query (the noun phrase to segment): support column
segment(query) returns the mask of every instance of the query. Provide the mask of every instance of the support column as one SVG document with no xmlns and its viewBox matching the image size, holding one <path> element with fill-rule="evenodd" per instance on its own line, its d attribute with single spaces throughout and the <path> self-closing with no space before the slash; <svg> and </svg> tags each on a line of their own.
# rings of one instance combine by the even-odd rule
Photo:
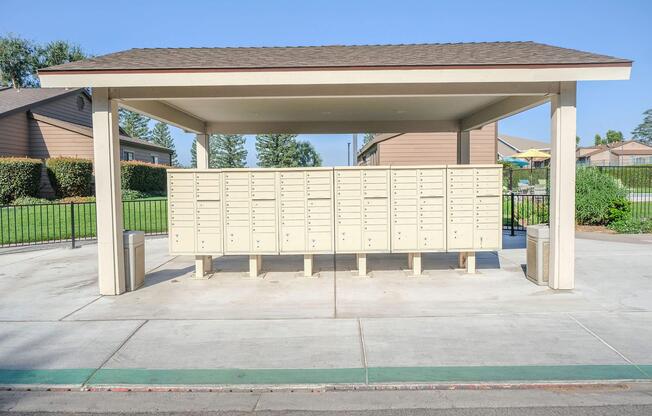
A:
<svg viewBox="0 0 652 416">
<path fill-rule="evenodd" d="M 196 134 L 196 160 L 198 169 L 209 169 L 209 143 L 207 134 Z M 212 256 L 200 255 L 202 256 L 195 256 L 195 278 L 203 278 L 212 272 Z"/>
<path fill-rule="evenodd" d="M 249 274 L 251 278 L 255 278 L 259 275 L 260 267 L 261 269 L 260 262 L 260 256 L 256 255 L 250 255 L 249 258 Z"/>
<path fill-rule="evenodd" d="M 305 254 L 304 257 L 304 276 L 307 277 L 312 277 L 313 273 L 313 255 L 311 254 Z"/>
<path fill-rule="evenodd" d="M 367 260 L 366 253 L 359 253 L 357 255 L 358 273 L 360 277 L 365 277 L 367 274 Z"/>
<path fill-rule="evenodd" d="M 125 291 L 125 281 L 123 235 L 123 219 L 120 182 L 120 152 L 117 102 L 109 99 L 108 88 L 94 88 L 92 108 L 95 186 L 97 218 L 97 243 L 98 275 L 100 294 L 105 295 L 119 295 Z"/>
<path fill-rule="evenodd" d="M 560 82 L 560 94 L 553 97 L 551 101 L 551 148 L 550 173 L 551 177 L 550 196 L 550 244 L 549 287 L 553 289 L 574 289 L 575 239 L 575 177 L 576 161 L 575 157 L 576 137 L 576 82 Z"/>
<path fill-rule="evenodd" d="M 458 255 L 458 267 L 460 268 L 464 268 L 466 267 L 467 259 L 467 253 L 465 252 L 459 252 Z"/>
<path fill-rule="evenodd" d="M 418 252 L 420 253 L 413 253 L 412 256 L 412 263 L 413 275 L 416 276 L 420 276 L 422 273 L 422 253 Z"/>
<path fill-rule="evenodd" d="M 462 131 L 458 132 L 457 145 L 457 164 L 470 164 L 470 131 Z"/>
<path fill-rule="evenodd" d="M 412 269 L 413 267 L 413 257 L 414 253 L 408 253 L 408 269 Z"/>
<path fill-rule="evenodd" d="M 474 252 L 470 252 L 466 253 L 466 264 L 467 274 L 475 274 L 476 272 L 476 253 Z"/>
</svg>

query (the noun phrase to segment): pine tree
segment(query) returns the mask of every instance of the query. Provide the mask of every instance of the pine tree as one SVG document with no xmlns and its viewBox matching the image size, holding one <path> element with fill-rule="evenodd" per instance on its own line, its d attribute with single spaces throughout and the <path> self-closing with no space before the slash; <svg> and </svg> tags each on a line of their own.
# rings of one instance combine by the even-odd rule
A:
<svg viewBox="0 0 652 416">
<path fill-rule="evenodd" d="M 210 151 L 209 166 L 212 168 L 241 168 L 246 166 L 247 151 L 244 146 L 245 144 L 245 138 L 241 135 L 221 135 L 211 135 L 209 141 Z"/>
<path fill-rule="evenodd" d="M 644 119 L 632 132 L 632 138 L 652 145 L 652 109 L 649 109 L 643 113 Z"/>
<path fill-rule="evenodd" d="M 363 143 L 366 144 L 373 139 L 375 135 L 372 133 L 365 133 L 363 137 Z"/>
<path fill-rule="evenodd" d="M 311 143 L 306 141 L 297 141 L 298 166 L 303 167 L 316 167 L 321 166 L 322 160 L 319 154 Z"/>
<path fill-rule="evenodd" d="M 170 161 L 172 166 L 178 166 L 178 162 L 174 142 L 167 124 L 162 122 L 157 122 L 152 130 L 150 137 L 152 142 L 160 145 L 172 150 L 171 159 Z"/>
<path fill-rule="evenodd" d="M 131 137 L 146 140 L 150 140 L 150 133 L 148 125 L 149 118 L 132 111 L 124 109 L 119 109 L 119 122 L 124 131 Z"/>
<path fill-rule="evenodd" d="M 195 138 L 192 143 L 190 151 L 191 155 L 191 166 L 192 168 L 196 168 L 197 166 L 197 160 L 196 155 L 197 157 L 196 151 L 197 145 L 197 141 Z"/>
<path fill-rule="evenodd" d="M 256 136 L 256 148 L 258 159 L 258 166 L 263 167 L 294 167 L 298 166 L 298 152 L 296 139 L 296 135 L 288 134 L 263 134 Z"/>
</svg>

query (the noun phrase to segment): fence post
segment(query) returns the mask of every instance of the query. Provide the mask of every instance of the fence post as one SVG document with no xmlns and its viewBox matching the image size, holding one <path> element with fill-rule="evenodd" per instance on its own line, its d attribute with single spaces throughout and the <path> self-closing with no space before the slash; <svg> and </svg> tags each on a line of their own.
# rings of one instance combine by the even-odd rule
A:
<svg viewBox="0 0 652 416">
<path fill-rule="evenodd" d="M 74 249 L 76 248 L 75 243 L 75 220 L 74 207 L 74 203 L 72 200 L 70 204 L 71 214 L 71 248 Z"/>
<path fill-rule="evenodd" d="M 511 202 L 510 213 L 511 219 L 510 226 L 511 230 L 510 232 L 510 236 L 515 236 L 515 228 L 514 224 L 515 218 L 515 195 L 513 191 L 514 190 L 510 190 L 510 198 Z"/>
</svg>

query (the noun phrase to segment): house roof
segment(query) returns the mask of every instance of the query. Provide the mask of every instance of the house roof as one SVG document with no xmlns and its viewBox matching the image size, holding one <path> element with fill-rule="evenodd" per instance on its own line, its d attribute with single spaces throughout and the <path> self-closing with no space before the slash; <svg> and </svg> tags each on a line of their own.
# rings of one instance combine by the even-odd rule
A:
<svg viewBox="0 0 652 416">
<path fill-rule="evenodd" d="M 0 88 L 0 116 L 7 115 L 25 109 L 38 104 L 55 99 L 59 97 L 79 91 L 79 89 L 57 88 L 25 88 L 17 89 L 10 87 Z"/>
<path fill-rule="evenodd" d="M 405 133 L 383 133 L 381 134 L 375 134 L 373 138 L 366 143 L 358 152 L 358 156 L 362 155 L 378 143 L 392 138 L 401 135 Z"/>
<path fill-rule="evenodd" d="M 93 131 L 91 127 L 81 125 L 64 121 L 34 112 L 30 112 L 29 116 L 34 119 L 40 121 L 71 131 L 78 133 L 91 138 L 93 137 Z M 131 137 L 121 134 L 120 139 L 121 144 L 131 145 L 136 147 L 145 148 L 171 154 L 172 150 L 164 146 L 141 139 Z"/>
<path fill-rule="evenodd" d="M 342 68 L 379 68 L 433 67 L 444 68 L 510 66 L 584 66 L 589 65 L 630 66 L 633 61 L 614 57 L 531 42 L 482 42 L 476 43 L 415 44 L 385 45 L 269 47 L 209 48 L 176 48 L 132 49 L 42 69 L 39 73 L 56 72 L 116 71 L 187 70 L 246 70 L 279 69 Z"/>
<path fill-rule="evenodd" d="M 550 150 L 550 143 L 514 136 L 502 134 L 498 134 L 497 141 L 498 139 L 498 154 L 502 157 L 508 157 L 520 152 L 530 149 L 546 150 Z"/>
<path fill-rule="evenodd" d="M 619 156 L 636 155 L 652 155 L 652 148 L 648 149 L 618 149 L 612 150 L 612 153 Z"/>
</svg>

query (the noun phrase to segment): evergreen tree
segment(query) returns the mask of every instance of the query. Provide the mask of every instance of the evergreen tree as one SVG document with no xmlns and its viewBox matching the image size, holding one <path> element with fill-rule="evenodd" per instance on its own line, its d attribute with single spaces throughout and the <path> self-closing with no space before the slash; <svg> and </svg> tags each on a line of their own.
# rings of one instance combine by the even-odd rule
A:
<svg viewBox="0 0 652 416">
<path fill-rule="evenodd" d="M 197 165 L 196 150 L 197 146 L 197 142 L 196 138 L 195 138 L 192 143 L 190 151 L 191 155 L 191 167 L 196 169 Z"/>
<path fill-rule="evenodd" d="M 306 141 L 298 141 L 297 144 L 297 150 L 298 166 L 303 167 L 316 167 L 321 166 L 322 160 L 319 154 L 311 143 Z"/>
<path fill-rule="evenodd" d="M 165 123 L 161 122 L 157 122 L 152 130 L 150 138 L 152 142 L 160 145 L 172 150 L 171 159 L 171 166 L 178 166 L 178 162 L 174 142 L 170 133 L 169 126 Z"/>
<path fill-rule="evenodd" d="M 298 151 L 296 139 L 296 135 L 288 134 L 263 134 L 256 136 L 256 148 L 258 159 L 258 166 L 263 167 L 294 167 L 298 166 L 298 160 L 297 155 Z"/>
<path fill-rule="evenodd" d="M 375 134 L 371 133 L 365 133 L 363 137 L 363 143 L 366 144 L 374 138 Z"/>
<path fill-rule="evenodd" d="M 594 145 L 596 146 L 600 145 L 604 143 L 604 141 L 600 135 L 601 134 L 596 134 L 594 137 Z"/>
<path fill-rule="evenodd" d="M 146 140 L 150 140 L 150 133 L 148 125 L 149 120 L 150 119 L 140 114 L 126 109 L 119 109 L 119 122 L 124 131 L 131 137 Z"/>
<path fill-rule="evenodd" d="M 649 109 L 643 113 L 644 117 L 643 121 L 632 131 L 632 138 L 652 145 L 652 109 Z"/>
<path fill-rule="evenodd" d="M 221 135 L 211 135 L 209 141 L 210 152 L 209 165 L 212 168 L 241 168 L 246 166 L 247 151 L 244 146 L 245 144 L 245 138 L 241 135 Z"/>
</svg>

